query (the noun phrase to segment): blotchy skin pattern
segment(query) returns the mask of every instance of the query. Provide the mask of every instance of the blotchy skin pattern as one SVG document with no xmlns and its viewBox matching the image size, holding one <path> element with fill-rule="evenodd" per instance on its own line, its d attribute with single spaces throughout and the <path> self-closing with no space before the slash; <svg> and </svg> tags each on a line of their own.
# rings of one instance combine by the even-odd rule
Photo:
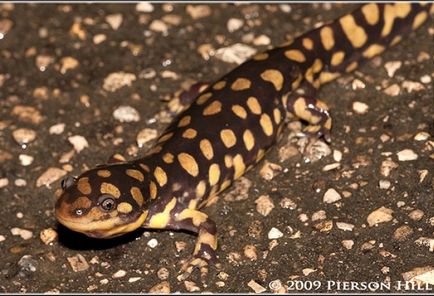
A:
<svg viewBox="0 0 434 296">
<path fill-rule="evenodd" d="M 315 92 L 321 85 L 357 68 L 361 62 L 383 52 L 386 48 L 396 44 L 407 34 L 421 26 L 434 11 L 434 4 L 365 4 L 355 11 L 319 28 L 302 35 L 291 42 L 255 56 L 214 83 L 196 88 L 197 95 L 188 108 L 181 112 L 160 137 L 152 150 L 143 158 L 127 162 L 121 155 L 114 155 L 109 163 L 86 172 L 77 178 L 68 178 L 64 180 L 58 194 L 55 209 L 57 219 L 67 227 L 94 237 L 111 237 L 140 228 L 187 230 L 199 234 L 192 257 L 182 266 L 183 278 L 188 277 L 194 268 L 200 268 L 202 276 L 207 273 L 209 263 L 215 263 L 217 246 L 216 225 L 200 208 L 210 202 L 218 194 L 262 159 L 281 133 L 286 112 L 290 112 L 309 123 L 305 130 L 308 135 L 324 136 L 327 141 L 332 124 L 327 105 L 315 98 Z"/>
</svg>

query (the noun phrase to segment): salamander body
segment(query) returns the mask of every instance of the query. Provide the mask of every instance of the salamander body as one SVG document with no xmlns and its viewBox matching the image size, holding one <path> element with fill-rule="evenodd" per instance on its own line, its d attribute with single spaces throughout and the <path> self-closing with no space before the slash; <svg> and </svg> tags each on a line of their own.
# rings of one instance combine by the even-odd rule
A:
<svg viewBox="0 0 434 296">
<path fill-rule="evenodd" d="M 355 69 L 363 61 L 381 53 L 387 48 L 398 43 L 410 32 L 420 27 L 434 10 L 432 4 L 365 4 L 353 12 L 298 37 L 291 42 L 256 55 L 210 85 L 198 89 L 198 94 L 188 107 L 178 115 L 162 134 L 153 148 L 143 158 L 128 161 L 116 154 L 108 164 L 98 166 L 75 178 L 69 177 L 64 180 L 55 207 L 55 213 L 58 221 L 70 229 L 98 238 L 112 237 L 141 228 L 187 230 L 198 234 L 193 255 L 182 268 L 186 278 L 194 268 L 200 268 L 202 274 L 206 274 L 209 263 L 215 263 L 217 243 L 216 224 L 201 209 L 215 196 L 260 161 L 282 132 L 285 115 L 289 112 L 309 123 L 304 132 L 310 135 L 322 136 L 328 141 L 332 122 L 327 105 L 315 98 L 315 93 L 321 85 Z"/>
</svg>

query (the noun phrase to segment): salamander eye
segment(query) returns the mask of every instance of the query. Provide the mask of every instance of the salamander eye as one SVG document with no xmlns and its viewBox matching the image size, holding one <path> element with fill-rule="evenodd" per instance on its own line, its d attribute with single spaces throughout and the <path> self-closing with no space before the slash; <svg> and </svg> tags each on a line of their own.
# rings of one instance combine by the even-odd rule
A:
<svg viewBox="0 0 434 296">
<path fill-rule="evenodd" d="M 65 178 L 61 181 L 61 187 L 64 191 L 65 190 L 71 186 L 76 182 L 77 178 L 69 176 Z"/>
<path fill-rule="evenodd" d="M 98 204 L 103 210 L 107 212 L 111 211 L 115 208 L 116 202 L 112 196 L 108 195 L 102 195 L 99 199 Z"/>
</svg>

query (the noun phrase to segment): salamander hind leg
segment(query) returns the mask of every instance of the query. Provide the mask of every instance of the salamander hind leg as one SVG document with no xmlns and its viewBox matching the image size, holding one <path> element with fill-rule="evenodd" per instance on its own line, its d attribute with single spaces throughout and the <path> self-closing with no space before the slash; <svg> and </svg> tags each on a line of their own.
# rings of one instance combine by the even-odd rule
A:
<svg viewBox="0 0 434 296">
<path fill-rule="evenodd" d="M 187 279 L 195 269 L 199 269 L 203 281 L 208 273 L 209 266 L 213 265 L 219 269 L 220 265 L 216 256 L 217 241 L 216 228 L 215 222 L 210 219 L 206 214 L 198 210 L 194 209 L 178 207 L 177 203 L 174 197 L 165 207 L 161 212 L 153 213 L 143 226 L 145 228 L 166 229 L 190 231 L 198 235 L 192 256 L 184 263 L 180 271 L 179 280 Z"/>
<path fill-rule="evenodd" d="M 332 119 L 329 111 L 329 107 L 325 103 L 320 100 L 316 99 L 311 91 L 309 91 L 304 94 L 295 94 L 290 97 L 287 102 L 287 107 L 288 111 L 292 113 L 299 118 L 307 122 L 309 124 L 303 129 L 304 133 L 308 136 L 319 137 L 323 137 L 329 144 L 331 141 L 331 137 L 330 133 L 332 126 Z"/>
</svg>

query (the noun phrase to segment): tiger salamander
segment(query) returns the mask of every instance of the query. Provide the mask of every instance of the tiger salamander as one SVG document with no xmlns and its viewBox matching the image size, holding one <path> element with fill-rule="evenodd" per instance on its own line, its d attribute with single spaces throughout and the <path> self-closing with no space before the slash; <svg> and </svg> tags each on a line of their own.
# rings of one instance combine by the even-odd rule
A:
<svg viewBox="0 0 434 296">
<path fill-rule="evenodd" d="M 332 122 L 327 105 L 314 97 L 321 85 L 357 68 L 360 63 L 381 53 L 387 48 L 398 43 L 409 33 L 420 27 L 434 11 L 434 3 L 388 3 L 384 4 L 363 4 L 358 9 L 278 47 L 255 55 L 250 59 L 213 83 L 199 88 L 190 105 L 177 116 L 157 140 L 153 148 L 142 158 L 128 161 L 116 154 L 107 164 L 98 166 L 75 177 L 69 176 L 62 181 L 55 206 L 55 216 L 60 223 L 73 230 L 97 238 L 107 238 L 130 232 L 138 228 L 182 230 L 190 231 L 198 235 L 193 254 L 181 268 L 183 278 L 187 278 L 196 267 L 204 276 L 207 272 L 209 265 L 216 263 L 217 236 L 215 223 L 200 209 L 238 178 L 260 161 L 282 132 L 287 112 L 307 122 L 304 132 L 309 135 L 321 136 L 329 141 Z"/>
</svg>

